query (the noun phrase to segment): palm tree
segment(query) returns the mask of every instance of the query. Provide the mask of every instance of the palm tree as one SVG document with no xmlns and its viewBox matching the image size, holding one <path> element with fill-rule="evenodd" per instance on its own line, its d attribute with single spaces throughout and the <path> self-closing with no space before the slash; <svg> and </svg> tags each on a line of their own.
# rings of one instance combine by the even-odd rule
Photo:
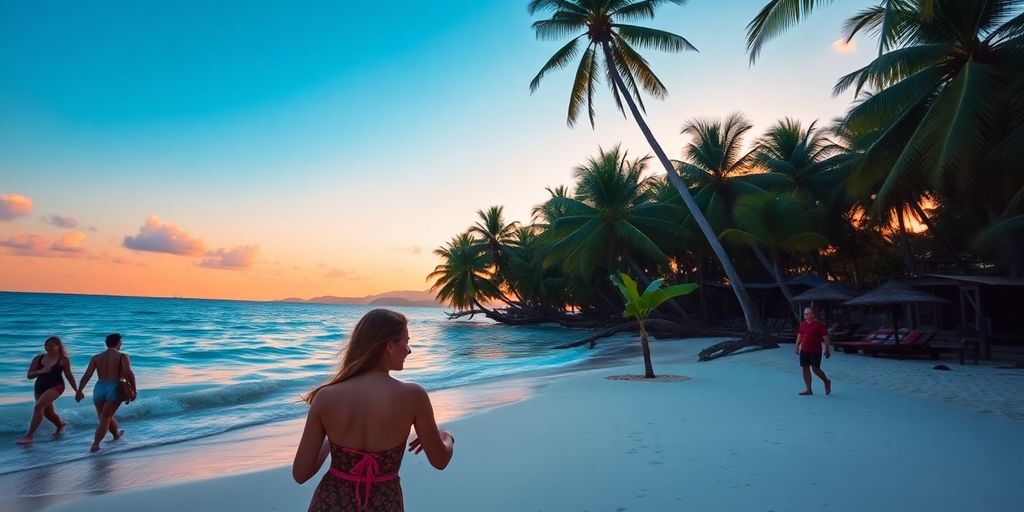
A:
<svg viewBox="0 0 1024 512">
<path fill-rule="evenodd" d="M 756 172 L 754 156 L 756 150 L 742 154 L 743 136 L 753 127 L 742 114 L 734 113 L 723 120 L 695 119 L 683 126 L 681 133 L 690 137 L 690 141 L 683 147 L 684 159 L 677 163 L 679 171 L 685 181 L 690 182 L 695 190 L 694 198 L 715 232 L 719 233 L 731 225 L 732 208 L 739 197 L 769 189 L 787 188 L 790 184 L 785 175 Z"/>
<path fill-rule="evenodd" d="M 486 252 L 480 250 L 480 243 L 466 232 L 455 237 L 443 247 L 433 250 L 434 254 L 442 258 L 443 262 L 435 267 L 434 271 L 427 276 L 428 280 L 435 279 L 430 291 L 436 292 L 438 299 L 447 303 L 458 311 L 464 311 L 474 309 L 486 310 L 482 303 L 501 296 L 498 285 L 493 282 L 488 270 L 490 257 Z"/>
<path fill-rule="evenodd" d="M 818 249 L 828 244 L 828 240 L 823 237 L 817 228 L 821 223 L 821 210 L 793 192 L 778 194 L 767 192 L 741 196 L 732 212 L 738 227 L 723 230 L 722 238 L 745 244 L 755 244 L 767 252 L 769 260 L 763 262 L 767 270 L 773 277 L 789 303 L 795 319 L 799 322 L 800 316 L 792 294 L 786 282 L 780 266 L 781 255 L 806 252 Z"/>
<path fill-rule="evenodd" d="M 545 262 L 549 266 L 558 264 L 568 272 L 578 273 L 583 279 L 590 279 L 599 267 L 613 272 L 621 262 L 635 272 L 641 272 L 641 262 L 663 263 L 667 258 L 661 248 L 676 235 L 676 225 L 667 218 L 669 211 L 666 205 L 654 202 L 649 179 L 642 177 L 649 157 L 628 160 L 628 154 L 617 146 L 607 151 L 603 150 L 575 170 L 576 186 L 573 196 L 553 196 L 545 208 L 563 212 L 548 228 L 544 235 L 549 241 Z"/>
<path fill-rule="evenodd" d="M 1022 0 L 1003 2 L 935 0 L 933 17 L 917 12 L 907 15 L 907 33 L 899 42 L 900 46 L 843 78 L 835 86 L 837 94 L 853 86 L 857 92 L 867 85 L 878 91 L 852 108 L 844 120 L 854 130 L 878 129 L 879 134 L 851 176 L 851 189 L 862 192 L 879 182 L 878 203 L 885 208 L 924 183 L 951 197 L 973 200 L 972 204 L 988 204 L 991 221 L 1009 202 L 1022 183 L 1017 168 L 1020 149 L 1004 154 L 996 150 L 1013 138 L 1022 138 L 1020 127 L 1013 127 L 1013 118 L 1022 106 L 1019 95 L 1024 66 L 1022 35 L 1024 12 L 1005 22 Z M 871 19 L 853 25 L 849 33 L 873 28 L 879 21 Z M 985 179 L 980 179 L 980 170 L 985 169 Z"/>
<path fill-rule="evenodd" d="M 816 128 L 816 122 L 812 122 L 805 130 L 798 120 L 785 118 L 769 128 L 763 136 L 758 140 L 753 159 L 756 164 L 776 176 L 787 176 L 791 184 L 791 190 L 814 203 L 823 205 L 832 203 L 837 195 L 842 195 L 842 186 L 845 175 L 837 171 L 828 159 L 839 151 L 837 145 L 830 141 L 823 130 Z"/>
<path fill-rule="evenodd" d="M 573 37 L 550 58 L 531 82 L 531 91 L 536 91 L 545 73 L 564 67 L 583 51 L 577 70 L 569 102 L 567 120 L 570 126 L 576 122 L 585 102 L 592 127 L 594 122 L 593 96 L 601 73 L 605 73 L 613 97 L 621 112 L 623 101 L 697 223 L 727 275 L 742 309 L 749 332 L 763 334 L 764 327 L 728 255 L 664 151 L 643 119 L 641 89 L 657 98 L 664 98 L 668 91 L 634 47 L 653 48 L 671 52 L 692 51 L 696 50 L 685 38 L 665 31 L 623 23 L 621 21 L 652 19 L 658 6 L 667 3 L 683 5 L 686 0 L 531 0 L 528 9 L 531 15 L 550 10 L 551 18 L 533 22 L 533 29 L 539 39 L 559 39 L 569 35 Z"/>
<path fill-rule="evenodd" d="M 506 223 L 503 214 L 503 206 L 492 206 L 486 211 L 480 210 L 476 212 L 479 220 L 470 227 L 468 233 L 477 237 L 481 251 L 485 252 L 490 255 L 490 260 L 497 285 L 507 285 L 505 270 L 508 264 L 503 250 L 513 236 L 518 225 L 517 222 Z M 517 294 L 515 289 L 511 288 L 512 293 Z"/>
<path fill-rule="evenodd" d="M 755 62 L 766 43 L 797 23 L 802 19 L 808 17 L 815 7 L 832 3 L 836 0 L 770 0 L 747 26 L 747 49 L 751 64 Z M 890 48 L 906 33 L 907 29 L 904 24 L 906 13 L 919 9 L 923 13 L 931 16 L 936 0 L 883 0 L 878 4 L 864 11 L 879 20 L 877 27 L 879 34 L 879 56 Z M 852 39 L 852 34 L 847 40 Z"/>
</svg>

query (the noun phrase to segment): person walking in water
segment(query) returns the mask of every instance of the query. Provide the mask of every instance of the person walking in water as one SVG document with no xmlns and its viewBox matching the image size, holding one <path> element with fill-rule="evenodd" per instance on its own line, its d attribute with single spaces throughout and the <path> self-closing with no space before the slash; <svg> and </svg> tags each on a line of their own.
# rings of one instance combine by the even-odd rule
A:
<svg viewBox="0 0 1024 512">
<path fill-rule="evenodd" d="M 308 509 L 312 512 L 346 512 L 353 511 L 400 512 L 405 509 L 398 474 L 411 428 L 415 428 L 417 438 L 408 443 L 408 450 L 417 454 L 425 450 L 429 464 L 442 471 L 453 457 L 454 436 L 438 428 L 427 392 L 419 385 L 398 381 L 389 372 L 403 370 L 405 358 L 411 353 L 406 318 L 401 314 L 383 309 L 375 309 L 363 316 L 354 328 L 339 371 L 328 383 L 313 390 L 305 399 L 310 405 L 304 430 L 293 463 L 293 477 L 300 485 L 313 477 L 329 455 L 331 459 L 329 472 L 325 474 L 315 491 Z"/>
<path fill-rule="evenodd" d="M 116 441 L 124 435 L 124 430 L 119 429 L 115 414 L 125 397 L 120 396 L 120 379 L 125 378 L 133 389 L 137 389 L 135 378 L 128 355 L 120 351 L 122 344 L 121 334 L 113 333 L 105 338 L 106 350 L 92 357 L 79 385 L 75 400 L 80 402 L 84 397 L 84 388 L 95 370 L 99 376 L 93 391 L 93 399 L 99 422 L 90 452 L 97 452 L 100 448 L 100 444 L 108 430 Z"/>
<path fill-rule="evenodd" d="M 66 424 L 55 411 L 54 402 L 65 390 L 65 377 L 72 388 L 77 391 L 75 379 L 72 372 L 70 360 L 61 339 L 57 336 L 50 336 L 44 343 L 44 353 L 36 356 L 30 364 L 27 374 L 27 379 L 35 379 L 34 390 L 35 404 L 29 428 L 25 436 L 18 440 L 16 444 L 23 445 L 30 444 L 44 417 L 53 423 L 56 427 L 55 437 L 63 433 Z"/>
<path fill-rule="evenodd" d="M 831 354 L 829 331 L 826 326 L 816 319 L 813 309 L 809 307 L 803 311 L 804 321 L 800 323 L 796 340 L 796 351 L 799 356 L 805 385 L 805 390 L 798 395 L 813 395 L 811 371 L 823 381 L 826 396 L 831 393 L 831 381 L 820 368 L 822 353 L 822 343 L 824 343 L 824 350 L 825 358 L 829 358 Z"/>
</svg>

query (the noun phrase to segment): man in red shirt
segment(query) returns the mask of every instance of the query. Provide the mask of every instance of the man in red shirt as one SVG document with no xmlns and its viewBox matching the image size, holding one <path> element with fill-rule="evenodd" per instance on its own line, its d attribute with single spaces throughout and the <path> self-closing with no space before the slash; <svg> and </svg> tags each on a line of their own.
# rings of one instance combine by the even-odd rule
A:
<svg viewBox="0 0 1024 512">
<path fill-rule="evenodd" d="M 796 352 L 799 356 L 806 389 L 798 394 L 806 396 L 812 394 L 812 386 L 811 369 L 823 381 L 826 395 L 831 394 L 831 382 L 820 368 L 822 353 L 822 343 L 824 343 L 824 357 L 829 358 L 831 354 L 830 337 L 826 326 L 817 320 L 813 311 L 810 307 L 803 309 L 804 321 L 800 323 L 796 340 Z"/>
</svg>

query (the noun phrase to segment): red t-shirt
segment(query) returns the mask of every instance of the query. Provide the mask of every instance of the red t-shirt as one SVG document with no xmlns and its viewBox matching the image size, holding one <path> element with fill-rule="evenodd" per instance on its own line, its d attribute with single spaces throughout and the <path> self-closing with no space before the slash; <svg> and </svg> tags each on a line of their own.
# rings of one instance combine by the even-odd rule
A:
<svg viewBox="0 0 1024 512">
<path fill-rule="evenodd" d="M 800 337 L 800 344 L 799 351 L 806 352 L 820 353 L 822 350 L 821 345 L 825 336 L 829 334 L 827 328 L 822 322 L 815 320 L 812 322 L 801 322 L 798 329 L 798 334 Z"/>
</svg>

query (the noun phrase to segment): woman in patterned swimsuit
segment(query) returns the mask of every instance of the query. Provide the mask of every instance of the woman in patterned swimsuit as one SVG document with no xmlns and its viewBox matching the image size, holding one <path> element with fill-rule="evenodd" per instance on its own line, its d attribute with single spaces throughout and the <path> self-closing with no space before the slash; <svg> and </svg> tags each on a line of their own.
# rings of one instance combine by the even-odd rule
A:
<svg viewBox="0 0 1024 512">
<path fill-rule="evenodd" d="M 66 424 L 55 411 L 54 402 L 65 390 L 64 377 L 76 389 L 75 379 L 72 373 L 69 358 L 60 338 L 56 336 L 50 336 L 44 343 L 44 353 L 35 357 L 30 365 L 27 375 L 28 379 L 35 379 L 34 392 L 36 402 L 29 430 L 17 443 L 22 445 L 31 443 L 34 435 L 44 417 L 53 423 L 57 429 L 54 435 L 60 435 L 63 431 Z"/>
<path fill-rule="evenodd" d="M 417 453 L 425 451 L 430 464 L 441 471 L 448 465 L 453 453 L 454 438 L 449 432 L 438 430 L 427 392 L 418 385 L 399 381 L 390 376 L 390 372 L 401 370 L 410 351 L 406 317 L 382 308 L 367 313 L 357 324 L 351 336 L 340 370 L 328 383 L 313 390 L 305 399 L 310 405 L 305 427 L 293 464 L 293 477 L 300 485 L 313 477 L 330 454 L 330 468 L 315 490 L 308 510 L 312 512 L 340 512 L 359 511 L 402 512 L 404 508 L 398 473 L 411 428 L 415 427 L 417 438 L 408 443 L 408 450 Z"/>
</svg>

